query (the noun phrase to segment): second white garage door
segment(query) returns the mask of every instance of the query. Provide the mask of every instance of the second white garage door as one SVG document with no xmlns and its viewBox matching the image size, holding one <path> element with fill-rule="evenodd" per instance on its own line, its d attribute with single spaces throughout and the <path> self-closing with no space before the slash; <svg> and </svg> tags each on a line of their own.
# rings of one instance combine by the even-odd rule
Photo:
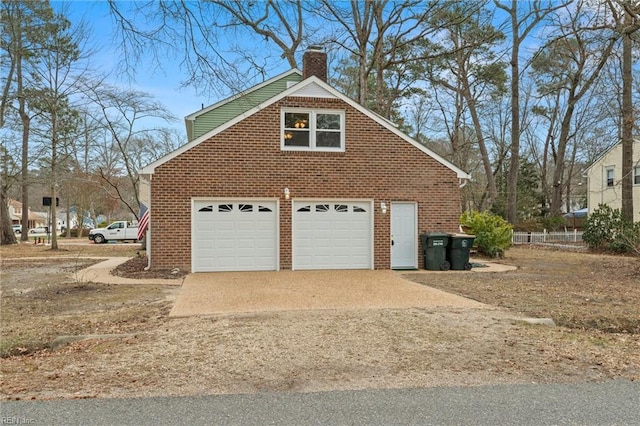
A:
<svg viewBox="0 0 640 426">
<path fill-rule="evenodd" d="M 293 269 L 372 269 L 372 208 L 369 202 L 327 201 L 293 201 Z"/>
<path fill-rule="evenodd" d="M 277 223 L 278 213 L 276 201 L 261 201 L 257 200 L 235 201 L 199 200 L 194 202 L 192 248 L 192 270 L 195 272 L 277 270 L 278 248 Z"/>
</svg>

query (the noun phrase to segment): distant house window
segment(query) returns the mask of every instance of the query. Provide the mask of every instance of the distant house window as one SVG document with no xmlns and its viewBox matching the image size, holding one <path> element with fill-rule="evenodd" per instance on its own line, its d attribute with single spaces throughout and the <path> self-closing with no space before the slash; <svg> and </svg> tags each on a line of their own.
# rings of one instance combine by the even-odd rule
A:
<svg viewBox="0 0 640 426">
<path fill-rule="evenodd" d="M 633 180 L 634 185 L 640 185 L 640 166 L 638 167 L 634 167 L 634 171 Z"/>
<path fill-rule="evenodd" d="M 283 150 L 320 151 L 344 151 L 345 132 L 344 111 L 320 110 L 282 110 L 282 141 L 281 146 Z"/>
<path fill-rule="evenodd" d="M 609 187 L 613 187 L 614 185 L 614 169 L 612 168 L 607 168 L 606 171 L 606 186 Z"/>
</svg>

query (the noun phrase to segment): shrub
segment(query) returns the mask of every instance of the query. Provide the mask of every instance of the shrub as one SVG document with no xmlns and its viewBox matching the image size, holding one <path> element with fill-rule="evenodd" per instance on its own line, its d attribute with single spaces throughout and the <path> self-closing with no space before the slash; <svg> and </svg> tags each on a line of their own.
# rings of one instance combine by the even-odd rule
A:
<svg viewBox="0 0 640 426">
<path fill-rule="evenodd" d="M 541 232 L 545 229 L 542 223 L 538 219 L 534 218 L 528 218 L 530 219 L 523 220 L 513 225 L 513 230 L 517 232 Z"/>
<path fill-rule="evenodd" d="M 83 229 L 73 228 L 72 227 L 70 236 L 73 238 L 83 237 L 87 237 L 89 234 L 90 230 L 88 229 Z"/>
<path fill-rule="evenodd" d="M 566 224 L 566 219 L 562 216 L 549 216 L 542 218 L 541 222 L 544 229 L 551 231 L 557 231 L 563 228 Z"/>
<path fill-rule="evenodd" d="M 559 231 L 567 225 L 566 219 L 562 216 L 548 216 L 546 217 L 530 218 L 519 222 L 513 225 L 513 230 L 517 232 L 541 232 L 545 230 L 552 231 Z"/>
<path fill-rule="evenodd" d="M 465 212 L 461 217 L 460 221 L 462 225 L 468 228 L 476 237 L 474 242 L 477 247 L 479 252 L 490 257 L 500 257 L 511 246 L 512 238 L 512 227 L 502 218 L 487 212 Z"/>
<path fill-rule="evenodd" d="M 624 219 L 619 209 L 613 209 L 607 205 L 600 204 L 587 218 L 584 225 L 583 239 L 591 249 L 609 251 L 617 253 L 633 253 L 640 254 L 640 222 L 632 223 Z"/>
</svg>

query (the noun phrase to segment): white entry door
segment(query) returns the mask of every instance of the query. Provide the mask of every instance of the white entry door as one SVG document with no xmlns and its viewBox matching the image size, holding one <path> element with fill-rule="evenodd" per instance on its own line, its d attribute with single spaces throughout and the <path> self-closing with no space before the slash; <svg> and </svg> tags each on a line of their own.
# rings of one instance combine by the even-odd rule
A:
<svg viewBox="0 0 640 426">
<path fill-rule="evenodd" d="M 392 269 L 413 269 L 417 268 L 417 223 L 416 204 L 409 202 L 395 202 L 391 204 L 391 265 Z"/>
</svg>

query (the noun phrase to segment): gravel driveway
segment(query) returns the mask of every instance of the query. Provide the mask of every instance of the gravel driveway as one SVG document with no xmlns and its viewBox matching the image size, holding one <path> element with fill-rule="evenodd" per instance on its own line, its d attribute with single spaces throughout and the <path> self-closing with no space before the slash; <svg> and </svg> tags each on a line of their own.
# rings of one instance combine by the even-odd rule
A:
<svg viewBox="0 0 640 426">
<path fill-rule="evenodd" d="M 177 300 L 169 316 L 179 317 L 252 312 L 265 312 L 334 309 L 380 309 L 449 307 L 456 308 L 470 307 L 475 308 L 486 306 L 478 302 L 409 281 L 396 272 L 387 270 L 327 270 L 319 271 L 241 272 L 191 274 L 186 277 Z M 438 273 L 432 273 L 433 279 L 437 279 Z"/>
</svg>

